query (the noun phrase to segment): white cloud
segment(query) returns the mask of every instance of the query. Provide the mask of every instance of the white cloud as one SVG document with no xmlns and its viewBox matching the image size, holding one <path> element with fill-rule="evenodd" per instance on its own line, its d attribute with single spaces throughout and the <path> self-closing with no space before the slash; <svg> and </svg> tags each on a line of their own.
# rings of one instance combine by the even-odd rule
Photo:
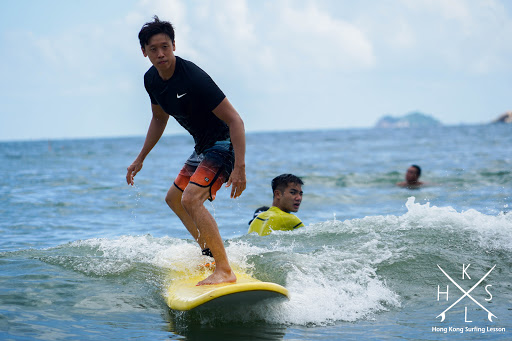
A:
<svg viewBox="0 0 512 341">
<path fill-rule="evenodd" d="M 509 61 L 512 56 L 512 25 L 509 14 L 502 2 L 491 0 L 476 1 L 472 0 L 427 0 L 405 1 L 400 2 L 404 5 L 398 7 L 397 16 L 401 22 L 405 22 L 405 26 L 409 27 L 410 36 L 416 40 L 417 53 L 430 57 L 429 64 L 434 65 L 440 68 L 469 72 L 476 74 L 484 74 L 503 71 L 505 69 L 511 70 Z"/>
<path fill-rule="evenodd" d="M 402 4 L 406 7 L 422 13 L 429 12 L 436 14 L 438 14 L 447 19 L 454 19 L 461 22 L 467 22 L 471 17 L 469 8 L 466 0 L 416 0 L 412 1 L 408 0 L 401 0 Z"/>
<path fill-rule="evenodd" d="M 218 0 L 209 2 L 212 7 L 220 7 L 220 10 L 215 11 L 213 14 L 217 28 L 223 35 L 221 39 L 230 45 L 235 45 L 246 42 L 254 42 L 255 38 L 254 29 L 254 24 L 251 20 L 247 2 L 242 0 L 234 1 L 226 0 L 222 1 Z"/>
<path fill-rule="evenodd" d="M 225 1 L 209 1 L 191 2 L 185 11 L 182 1 L 152 1 L 152 8 L 164 18 L 172 21 L 177 28 L 177 54 L 181 53 L 205 60 L 211 56 L 221 58 L 228 55 L 233 61 L 251 65 L 252 69 L 265 68 L 269 71 L 275 71 L 275 67 L 291 69 L 304 65 L 305 60 L 313 64 L 318 68 L 331 68 L 344 70 L 365 69 L 373 66 L 375 62 L 371 43 L 360 29 L 349 22 L 332 17 L 327 11 L 320 8 L 313 2 L 309 2 L 303 7 L 296 6 L 294 2 L 284 1 L 258 3 L 252 2 L 223 0 Z"/>
<path fill-rule="evenodd" d="M 373 66 L 375 62 L 372 45 L 365 35 L 359 28 L 347 21 L 334 18 L 331 14 L 317 6 L 314 2 L 310 2 L 303 8 L 294 7 L 292 2 L 285 2 L 281 10 L 281 21 L 277 28 L 277 34 L 280 38 L 278 49 L 282 46 L 292 47 L 288 50 L 280 49 L 282 54 L 292 53 L 290 55 L 301 57 L 300 61 L 313 61 L 315 67 L 346 70 L 365 69 Z"/>
<path fill-rule="evenodd" d="M 50 21 L 34 13 L 21 25 L 3 24 L 0 38 L 6 50 L 0 56 L 2 120 L 20 109 L 28 117 L 36 117 L 45 111 L 48 127 L 68 116 L 68 107 L 74 105 L 75 116 L 103 119 L 105 115 L 101 108 L 109 107 L 108 117 L 120 122 L 116 129 L 145 134 L 148 102 L 142 83 L 142 75 L 151 63 L 141 55 L 137 35 L 142 25 L 156 15 L 173 23 L 176 29 L 177 54 L 196 63 L 208 72 L 246 116 L 248 130 L 299 128 L 362 126 L 371 118 L 388 111 L 399 113 L 414 109 L 447 113 L 456 106 L 453 121 L 460 122 L 488 111 L 488 106 L 506 106 L 509 102 L 510 79 L 512 52 L 512 24 L 509 2 L 493 0 L 438 0 L 341 2 L 333 0 L 260 0 L 142 0 L 122 7 L 110 4 L 110 12 L 97 14 L 89 4 L 69 2 L 64 13 L 55 13 Z M 67 13 L 90 10 L 86 21 L 65 20 Z M 4 132 L 17 130 L 5 123 Z M 32 94 L 30 101 L 24 101 L 27 92 Z M 44 134 L 39 125 L 35 133 Z M 498 112 L 511 109 L 503 107 Z M 130 122 L 128 128 L 121 126 Z"/>
</svg>

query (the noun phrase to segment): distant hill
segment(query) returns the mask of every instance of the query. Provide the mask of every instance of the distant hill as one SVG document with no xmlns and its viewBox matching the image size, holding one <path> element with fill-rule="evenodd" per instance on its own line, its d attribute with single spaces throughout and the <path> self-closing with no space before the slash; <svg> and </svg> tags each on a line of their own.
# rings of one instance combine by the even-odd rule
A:
<svg viewBox="0 0 512 341">
<path fill-rule="evenodd" d="M 443 124 L 438 120 L 429 115 L 419 112 L 412 112 L 402 116 L 396 117 L 389 115 L 384 116 L 376 123 L 375 127 L 380 128 L 409 128 L 439 126 Z"/>
<path fill-rule="evenodd" d="M 512 111 L 508 111 L 501 115 L 496 119 L 493 121 L 491 122 L 494 123 L 501 123 L 512 124 Z"/>
</svg>

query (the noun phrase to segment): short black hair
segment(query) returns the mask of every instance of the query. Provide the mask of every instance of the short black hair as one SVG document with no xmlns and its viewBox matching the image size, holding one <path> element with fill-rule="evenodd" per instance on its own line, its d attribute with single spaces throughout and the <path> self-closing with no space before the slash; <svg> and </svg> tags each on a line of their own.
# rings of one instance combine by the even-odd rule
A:
<svg viewBox="0 0 512 341">
<path fill-rule="evenodd" d="M 174 43 L 175 36 L 174 31 L 174 27 L 170 22 L 166 21 L 161 21 L 156 15 L 153 17 L 154 21 L 148 22 L 145 23 L 139 33 L 138 36 L 141 47 L 143 50 L 149 41 L 154 35 L 162 33 L 168 35 L 172 42 Z"/>
<path fill-rule="evenodd" d="M 411 167 L 413 167 L 417 169 L 418 177 L 419 178 L 421 174 L 421 168 L 417 165 L 413 165 L 415 164 L 411 165 Z"/>
<path fill-rule="evenodd" d="M 254 213 L 253 216 L 253 217 L 249 222 L 248 224 L 250 225 L 255 218 L 261 213 L 266 211 L 270 208 L 267 206 L 264 206 L 257 208 Z"/>
<path fill-rule="evenodd" d="M 289 183 L 293 183 L 301 185 L 305 185 L 304 184 L 301 178 L 292 174 L 281 174 L 273 179 L 271 183 L 273 194 L 277 189 L 281 192 L 283 192 L 288 185 Z"/>
</svg>

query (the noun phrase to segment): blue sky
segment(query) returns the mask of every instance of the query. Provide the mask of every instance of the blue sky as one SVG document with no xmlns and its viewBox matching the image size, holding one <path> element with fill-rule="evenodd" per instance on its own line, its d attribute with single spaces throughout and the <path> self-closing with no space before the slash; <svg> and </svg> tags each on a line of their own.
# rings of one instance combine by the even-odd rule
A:
<svg viewBox="0 0 512 341">
<path fill-rule="evenodd" d="M 384 114 L 401 115 L 417 110 L 431 115 L 446 124 L 471 124 L 486 123 L 512 108 L 512 2 L 505 0 L 387 0 L 378 1 L 300 0 L 174 0 L 55 1 L 20 0 L 0 2 L 0 37 L 2 50 L 0 60 L 0 140 L 20 140 L 145 135 L 151 117 L 149 100 L 143 86 L 143 75 L 151 64 L 141 53 L 137 38 L 141 26 L 155 14 L 176 26 L 176 54 L 197 64 L 211 75 L 243 117 L 247 131 L 292 130 L 371 127 Z M 169 121 L 166 134 L 184 133 L 176 123 Z"/>
</svg>

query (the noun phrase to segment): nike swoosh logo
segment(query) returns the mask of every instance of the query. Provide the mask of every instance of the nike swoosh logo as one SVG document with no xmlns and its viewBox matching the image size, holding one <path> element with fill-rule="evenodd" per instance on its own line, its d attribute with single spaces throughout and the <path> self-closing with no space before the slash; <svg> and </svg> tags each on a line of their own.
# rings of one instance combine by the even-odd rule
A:
<svg viewBox="0 0 512 341">
<path fill-rule="evenodd" d="M 185 93 L 181 95 L 177 94 L 177 97 L 178 99 L 186 95 L 188 93 Z"/>
</svg>

